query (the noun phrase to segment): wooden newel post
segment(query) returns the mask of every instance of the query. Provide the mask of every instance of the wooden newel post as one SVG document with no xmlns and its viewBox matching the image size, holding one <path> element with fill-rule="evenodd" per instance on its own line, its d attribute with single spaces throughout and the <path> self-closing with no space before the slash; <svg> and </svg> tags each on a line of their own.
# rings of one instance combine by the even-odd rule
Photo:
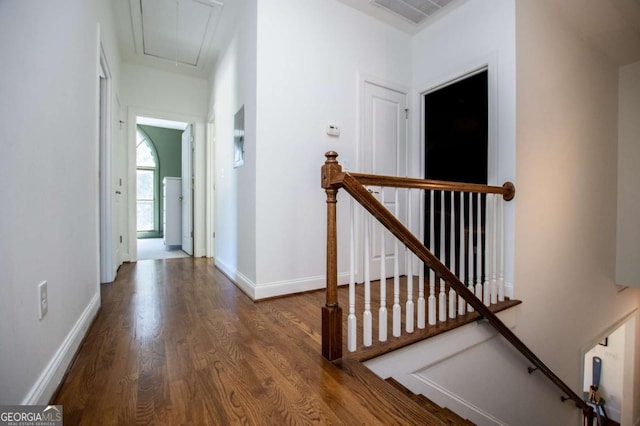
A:
<svg viewBox="0 0 640 426">
<path fill-rule="evenodd" d="M 342 357 L 342 309 L 338 303 L 337 254 L 336 204 L 338 190 L 341 184 L 342 169 L 337 160 L 338 154 L 332 150 L 325 154 L 326 160 L 321 170 L 321 185 L 325 190 L 327 198 L 327 224 L 326 277 L 327 281 L 326 288 L 326 304 L 322 308 L 322 353 L 324 357 L 331 361 Z"/>
<path fill-rule="evenodd" d="M 594 426 L 594 422 L 596 418 L 596 416 L 592 407 L 585 404 L 583 408 L 583 420 L 584 418 L 583 424 L 587 423 L 586 424 L 586 426 Z"/>
</svg>

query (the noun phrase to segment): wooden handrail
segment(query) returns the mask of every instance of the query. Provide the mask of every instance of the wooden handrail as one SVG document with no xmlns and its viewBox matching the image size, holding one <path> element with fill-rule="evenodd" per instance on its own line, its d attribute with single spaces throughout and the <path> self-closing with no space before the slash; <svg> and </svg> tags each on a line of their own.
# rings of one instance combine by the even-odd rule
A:
<svg viewBox="0 0 640 426">
<path fill-rule="evenodd" d="M 375 180 L 367 175 L 347 173 L 343 171 L 337 160 L 338 153 L 331 151 L 325 154 L 327 159 L 322 169 L 322 186 L 329 196 L 329 189 L 337 190 L 343 188 L 416 256 L 443 279 L 470 305 L 509 342 L 573 401 L 577 407 L 582 409 L 585 418 L 592 418 L 593 412 L 591 407 L 567 385 L 547 366 L 486 306 L 416 237 L 364 187 L 364 181 L 371 185 L 379 185 L 384 182 L 395 181 L 398 185 L 402 182 L 408 185 L 418 184 L 415 179 L 400 178 Z M 325 336 L 325 309 L 329 311 L 330 304 L 329 293 L 334 294 L 337 290 L 337 256 L 334 251 L 330 257 L 327 249 L 327 273 L 331 268 L 332 277 L 327 276 L 327 304 L 323 309 L 323 337 Z M 333 230 L 328 230 L 328 237 L 335 238 L 335 218 L 328 218 L 328 226 L 333 226 Z M 341 340 L 342 326 L 341 322 L 336 325 L 337 329 L 332 332 L 327 330 L 327 335 L 340 333 Z M 340 351 L 333 353 L 334 357 L 326 357 L 330 360 L 342 357 L 342 350 L 340 345 Z M 338 302 L 336 297 L 331 299 L 331 307 Z M 515 188 L 509 190 L 510 195 L 515 193 Z M 323 356 L 325 353 L 325 343 L 323 338 Z M 332 209 L 335 215 L 335 202 Z M 424 186 L 410 186 L 413 187 L 424 188 Z M 487 189 L 483 192 L 494 192 Z M 330 268 L 329 263 L 335 263 Z M 329 286 L 336 287 L 330 290 Z M 444 184 L 440 189 L 444 190 Z M 568 398 L 563 397 L 563 401 Z"/>
<path fill-rule="evenodd" d="M 349 175 L 355 178 L 363 185 L 429 190 L 450 191 L 501 194 L 505 201 L 511 201 L 515 196 L 515 186 L 510 182 L 506 182 L 502 187 L 468 183 L 463 183 L 446 181 L 428 180 L 406 177 L 386 176 L 357 173 L 349 173 Z"/>
</svg>

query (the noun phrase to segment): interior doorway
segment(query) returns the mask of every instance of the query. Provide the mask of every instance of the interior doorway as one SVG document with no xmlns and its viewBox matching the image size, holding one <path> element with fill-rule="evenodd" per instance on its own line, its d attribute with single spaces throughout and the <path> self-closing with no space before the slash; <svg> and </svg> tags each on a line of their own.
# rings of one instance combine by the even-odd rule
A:
<svg viewBox="0 0 640 426">
<path fill-rule="evenodd" d="M 425 179 L 484 184 L 488 183 L 489 123 L 488 69 L 484 68 L 423 93 L 424 150 Z M 464 220 L 467 239 L 471 239 L 474 252 L 484 251 L 487 243 L 482 236 L 486 230 L 485 223 L 486 196 L 470 199 L 468 193 L 465 197 L 465 206 L 473 205 L 473 211 L 481 210 L 481 222 L 474 230 L 473 218 L 469 218 L 468 210 L 460 212 L 461 205 L 459 198 L 452 202 L 446 196 L 442 207 L 441 196 L 435 196 L 431 207 L 431 197 L 425 197 L 424 241 L 429 246 L 434 247 L 435 253 L 449 268 L 454 265 L 456 270 L 460 270 L 460 262 L 467 260 L 459 258 L 459 238 L 455 238 L 454 259 L 451 258 L 450 217 L 453 214 L 457 220 Z M 430 227 L 431 211 L 433 209 L 434 232 L 432 236 Z M 474 276 L 478 277 L 477 265 L 473 263 Z M 441 233 L 442 214 L 444 216 L 445 229 Z M 479 226 L 482 232 L 476 232 Z M 442 236 L 446 240 L 441 244 Z"/>
<path fill-rule="evenodd" d="M 193 254 L 192 245 L 185 247 L 183 243 L 183 233 L 193 234 L 192 221 L 193 203 L 192 188 L 193 184 L 192 163 L 193 149 L 184 150 L 185 134 L 191 148 L 193 140 L 190 123 L 140 116 L 136 116 L 136 200 L 135 204 L 137 255 L 137 260 L 152 260 L 183 257 L 189 257 Z M 185 217 L 185 210 L 189 216 Z"/>
<path fill-rule="evenodd" d="M 425 178 L 430 179 L 482 184 L 487 184 L 489 128 L 488 117 L 488 71 L 485 69 L 478 72 L 453 81 L 424 94 L 425 151 Z"/>
</svg>

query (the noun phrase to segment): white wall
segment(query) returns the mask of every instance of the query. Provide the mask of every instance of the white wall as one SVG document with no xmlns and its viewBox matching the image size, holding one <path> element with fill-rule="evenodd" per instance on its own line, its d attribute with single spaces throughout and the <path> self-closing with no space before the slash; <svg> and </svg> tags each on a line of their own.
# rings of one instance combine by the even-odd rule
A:
<svg viewBox="0 0 640 426">
<path fill-rule="evenodd" d="M 519 193 L 516 220 L 515 296 L 523 300 L 517 333 L 573 389 L 580 389 L 581 368 L 578 350 L 596 342 L 610 327 L 640 305 L 640 292 L 634 288 L 619 292 L 614 283 L 616 239 L 618 69 L 606 56 L 593 48 L 579 33 L 571 28 L 554 7 L 536 0 L 521 0 L 516 3 L 517 43 L 517 186 Z"/>
<path fill-rule="evenodd" d="M 252 297 L 252 284 L 256 280 L 256 268 L 255 226 L 256 218 L 255 202 L 256 180 L 256 87 L 257 11 L 256 0 L 243 0 L 239 6 L 236 19 L 238 24 L 228 44 L 217 60 L 215 72 L 211 78 L 211 109 L 210 113 L 215 123 L 215 184 L 216 188 L 214 205 L 215 213 L 215 257 L 216 265 L 237 282 Z M 245 118 L 245 161 L 243 166 L 234 169 L 234 115 L 244 105 Z"/>
<path fill-rule="evenodd" d="M 619 72 L 618 127 L 618 201 L 617 224 L 616 269 L 616 283 L 620 285 L 640 286 L 640 216 L 638 212 L 640 208 L 640 192 L 637 187 L 640 180 L 640 127 L 640 70 L 640 61 L 621 68 Z"/>
<path fill-rule="evenodd" d="M 122 75 L 122 99 L 125 105 L 132 107 L 137 107 L 156 110 L 162 112 L 206 117 L 208 100 L 207 89 L 207 80 L 159 70 L 147 67 L 125 63 L 121 65 Z"/>
<path fill-rule="evenodd" d="M 637 306 L 639 292 L 634 290 L 618 291 L 613 282 L 615 261 L 617 158 L 617 113 L 618 69 L 570 28 L 554 8 L 543 2 L 523 1 L 517 2 L 518 94 L 517 185 L 521 196 L 518 202 L 516 244 L 516 270 L 517 296 L 528 302 L 523 305 L 523 315 L 531 325 L 522 330 L 549 355 L 568 354 L 572 348 L 578 347 Z M 599 327 L 584 327 L 592 315 L 589 309 L 597 307 Z M 573 366 L 576 361 L 567 359 L 559 363 L 565 367 Z M 543 335 L 538 329 L 554 331 Z M 545 306 L 545 311 L 536 307 Z"/>
<path fill-rule="evenodd" d="M 116 82 L 118 60 L 109 8 L 97 1 L 71 0 L 62 7 L 58 3 L 0 1 L 0 40 L 12 40 L 1 44 L 0 51 L 5 59 L 0 65 L 0 90 L 2 94 L 0 124 L 3 131 L 3 154 L 0 158 L 0 194 L 5 201 L 0 208 L 0 289 L 0 404 L 28 404 L 48 402 L 99 306 L 98 217 L 98 24 L 100 20 L 103 41 Z M 38 283 L 48 281 L 49 312 L 42 320 L 38 319 Z"/>
<path fill-rule="evenodd" d="M 206 140 L 205 127 L 208 100 L 207 87 L 207 80 L 154 69 L 142 66 L 123 63 L 121 67 L 121 100 L 127 111 L 127 158 L 128 170 L 126 199 L 128 216 L 128 252 L 132 260 L 136 259 L 135 209 L 128 206 L 135 206 L 135 116 L 140 115 L 171 120 L 188 122 L 194 124 L 194 161 L 193 168 L 195 180 L 194 189 L 194 256 L 206 256 L 205 215 L 205 193 L 207 189 L 205 183 L 205 148 Z"/>
<path fill-rule="evenodd" d="M 355 166 L 358 138 L 359 72 L 409 87 L 411 79 L 409 36 L 336 1 L 314 0 L 302 2 L 295 0 L 261 0 L 258 5 L 257 145 L 256 196 L 256 268 L 255 295 L 259 298 L 325 286 L 325 261 L 326 198 L 320 186 L 320 170 L 326 151 L 336 150 L 351 169 Z M 340 259 L 339 272 L 346 274 L 348 253 L 347 236 L 348 205 L 346 194 L 338 195 L 340 236 L 338 251 Z M 339 138 L 326 135 L 327 124 L 337 124 L 342 130 Z"/>
</svg>

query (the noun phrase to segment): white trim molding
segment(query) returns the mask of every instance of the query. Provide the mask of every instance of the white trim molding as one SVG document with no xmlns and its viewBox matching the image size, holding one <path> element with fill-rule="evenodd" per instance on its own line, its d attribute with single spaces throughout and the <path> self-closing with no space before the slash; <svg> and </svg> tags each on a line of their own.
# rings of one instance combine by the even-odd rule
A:
<svg viewBox="0 0 640 426">
<path fill-rule="evenodd" d="M 222 272 L 241 290 L 254 301 L 308 291 L 323 289 L 326 287 L 326 277 L 323 275 L 290 280 L 275 281 L 270 283 L 258 284 L 252 281 L 234 267 L 230 266 L 218 257 L 215 257 L 215 266 Z M 348 284 L 349 276 L 349 272 L 343 272 L 338 274 L 339 285 L 344 285 Z"/>
<path fill-rule="evenodd" d="M 89 328 L 97 314 L 100 307 L 100 292 L 98 290 L 85 309 L 58 349 L 48 363 L 38 378 L 21 403 L 21 405 L 44 405 L 48 404 L 50 399 L 63 378 L 65 373 Z"/>
<path fill-rule="evenodd" d="M 248 296 L 253 300 L 255 300 L 255 283 L 248 278 L 234 267 L 228 264 L 218 257 L 214 257 L 215 266 L 222 272 L 241 290 Z"/>
</svg>

